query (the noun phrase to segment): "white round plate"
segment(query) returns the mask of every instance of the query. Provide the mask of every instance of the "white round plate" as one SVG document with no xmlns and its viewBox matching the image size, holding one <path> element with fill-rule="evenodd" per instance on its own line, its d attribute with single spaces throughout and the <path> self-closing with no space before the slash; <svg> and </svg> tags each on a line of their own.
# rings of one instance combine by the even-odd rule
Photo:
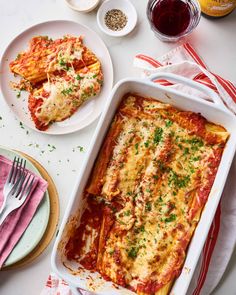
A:
<svg viewBox="0 0 236 295">
<path fill-rule="evenodd" d="M 92 98 L 82 105 L 77 112 L 68 119 L 58 123 L 54 123 L 45 131 L 40 131 L 49 134 L 65 134 L 77 131 L 89 125 L 101 114 L 106 100 L 112 88 L 113 82 L 113 68 L 111 58 L 107 48 L 99 36 L 93 31 L 87 27 L 76 22 L 64 20 L 56 20 L 38 24 L 26 30 L 20 34 L 9 44 L 4 53 L 1 60 L 0 71 L 0 87 L 6 102 L 11 109 L 21 122 L 22 122 L 27 126 L 37 131 L 28 110 L 28 93 L 24 91 L 21 92 L 20 98 L 17 98 L 17 92 L 12 90 L 9 84 L 12 81 L 16 81 L 16 79 L 9 69 L 9 63 L 17 57 L 17 54 L 27 49 L 30 41 L 32 37 L 40 35 L 48 36 L 50 38 L 60 38 L 67 34 L 75 36 L 83 35 L 84 39 L 84 44 L 95 53 L 101 63 L 104 76 L 104 83 L 101 92 L 96 97 Z"/>
<path fill-rule="evenodd" d="M 15 247 L 5 262 L 3 267 L 9 266 L 19 261 L 25 257 L 35 248 L 42 238 L 47 226 L 49 220 L 50 210 L 50 203 L 48 191 L 46 191 L 44 196 L 33 218 L 24 233 Z M 39 172 L 35 166 L 28 160 L 21 155 L 16 152 L 6 148 L 0 146 L 0 155 L 4 156 L 9 159 L 13 160 L 15 156 L 19 156 L 26 160 L 26 168 L 36 174 L 36 175 L 41 176 Z"/>
</svg>

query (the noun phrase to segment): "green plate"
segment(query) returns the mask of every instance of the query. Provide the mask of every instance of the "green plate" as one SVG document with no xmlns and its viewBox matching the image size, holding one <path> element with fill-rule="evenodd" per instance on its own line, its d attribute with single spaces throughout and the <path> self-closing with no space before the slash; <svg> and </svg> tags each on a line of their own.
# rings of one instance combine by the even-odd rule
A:
<svg viewBox="0 0 236 295">
<path fill-rule="evenodd" d="M 49 220 L 50 210 L 50 203 L 48 191 L 46 191 L 44 196 L 33 218 L 22 236 L 4 264 L 4 266 L 9 266 L 17 262 L 22 259 L 26 256 L 35 248 L 42 238 L 47 226 Z M 39 172 L 33 164 L 28 160 L 21 155 L 16 152 L 6 148 L 0 146 L 0 155 L 2 155 L 9 159 L 13 160 L 15 156 L 19 156 L 26 160 L 26 168 L 34 173 L 39 176 L 41 176 Z"/>
</svg>

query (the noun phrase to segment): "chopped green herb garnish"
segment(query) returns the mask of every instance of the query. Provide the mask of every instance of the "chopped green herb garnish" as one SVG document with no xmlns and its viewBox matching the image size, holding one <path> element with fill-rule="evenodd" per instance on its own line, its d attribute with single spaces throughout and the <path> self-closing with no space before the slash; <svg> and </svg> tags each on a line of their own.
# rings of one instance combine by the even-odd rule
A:
<svg viewBox="0 0 236 295">
<path fill-rule="evenodd" d="M 185 155 L 189 154 L 189 148 L 185 147 L 187 148 L 184 148 L 184 152 L 183 155 Z"/>
<path fill-rule="evenodd" d="M 137 155 L 138 153 L 138 149 L 139 143 L 136 143 L 135 146 L 136 153 L 134 154 Z"/>
<path fill-rule="evenodd" d="M 155 201 L 154 206 L 157 207 L 164 205 L 163 204 L 163 200 L 161 196 Z M 159 212 L 161 212 L 162 208 L 161 209 L 160 207 Z"/>
<path fill-rule="evenodd" d="M 140 249 L 136 247 L 132 247 L 128 252 L 128 257 L 132 258 L 132 259 L 136 258 L 139 250 Z"/>
<path fill-rule="evenodd" d="M 157 180 L 159 179 L 158 175 L 153 175 L 153 177 L 156 181 Z"/>
<path fill-rule="evenodd" d="M 138 196 L 139 195 L 135 194 L 132 199 L 133 199 L 133 203 L 135 201 Z"/>
<path fill-rule="evenodd" d="M 130 216 L 131 212 L 132 211 L 128 210 L 124 212 L 124 216 Z"/>
<path fill-rule="evenodd" d="M 25 129 L 22 122 L 18 123 L 20 124 L 20 128 Z"/>
<path fill-rule="evenodd" d="M 145 226 L 143 225 L 141 225 L 140 230 L 141 232 L 145 232 Z"/>
<path fill-rule="evenodd" d="M 145 207 L 145 211 L 151 211 L 152 207 L 152 206 L 151 202 L 147 202 Z"/>
<path fill-rule="evenodd" d="M 163 200 L 161 196 L 160 196 L 158 200 L 159 202 L 163 202 Z"/>
<path fill-rule="evenodd" d="M 54 145 L 48 144 L 49 149 L 50 148 L 49 152 L 51 152 L 55 150 L 56 148 Z"/>
<path fill-rule="evenodd" d="M 166 122 L 166 127 L 169 127 L 173 125 L 173 122 L 170 120 L 166 120 L 165 124 Z"/>
<path fill-rule="evenodd" d="M 185 176 L 181 176 L 177 174 L 173 171 L 171 171 L 171 174 L 169 178 L 168 185 L 172 184 L 173 183 L 176 188 L 181 188 L 186 187 L 190 180 L 190 179 L 189 175 Z"/>
<path fill-rule="evenodd" d="M 194 156 L 193 161 L 199 161 L 200 160 L 200 156 L 196 157 L 195 158 Z"/>
<path fill-rule="evenodd" d="M 157 127 L 154 133 L 154 138 L 153 140 L 156 145 L 159 144 L 159 143 L 162 139 L 163 133 L 163 129 L 158 127 L 158 129 Z"/>
<path fill-rule="evenodd" d="M 18 97 L 16 98 L 20 98 L 21 94 L 21 91 L 18 91 L 16 96 Z"/>
<path fill-rule="evenodd" d="M 82 146 L 77 146 L 77 147 L 81 153 L 82 151 L 83 153 L 84 149 Z"/>
<path fill-rule="evenodd" d="M 149 146 L 149 140 L 145 141 L 147 142 L 144 142 L 145 147 L 148 148 Z"/>
<path fill-rule="evenodd" d="M 175 132 L 173 131 L 171 131 L 170 134 L 171 137 L 174 137 L 175 136 Z"/>
<path fill-rule="evenodd" d="M 175 138 L 175 142 L 178 143 L 180 139 L 180 136 L 178 134 Z M 184 141 L 183 140 L 183 142 L 184 142 Z"/>
<path fill-rule="evenodd" d="M 64 95 L 68 95 L 73 91 L 71 87 L 68 88 L 63 90 L 60 92 Z"/>
<path fill-rule="evenodd" d="M 69 70 L 70 67 L 68 65 L 66 61 L 62 58 L 59 60 L 59 64 L 64 70 L 68 71 L 66 70 Z"/>
<path fill-rule="evenodd" d="M 202 140 L 195 137 L 196 138 L 193 138 L 189 140 L 183 140 L 186 142 L 190 144 L 191 144 L 191 149 L 195 151 L 196 151 L 205 144 L 203 142 Z"/>
<path fill-rule="evenodd" d="M 77 74 L 76 78 L 77 80 L 81 80 L 85 77 L 83 77 L 78 74 Z"/>
<path fill-rule="evenodd" d="M 190 172 L 192 173 L 196 172 L 195 171 L 193 167 L 190 167 Z"/>
<path fill-rule="evenodd" d="M 122 225 L 126 225 L 126 223 L 119 219 L 118 218 L 118 222 Z"/>
<path fill-rule="evenodd" d="M 169 167 L 166 167 L 164 163 L 160 160 L 157 161 L 158 168 L 159 168 L 161 172 L 166 172 L 164 171 L 168 170 Z"/>
<path fill-rule="evenodd" d="M 59 65 L 62 66 L 66 66 L 66 61 L 65 63 L 64 59 L 60 59 L 59 61 Z"/>
<path fill-rule="evenodd" d="M 169 222 L 175 221 L 177 216 L 174 214 L 170 214 L 170 216 L 169 217 L 164 219 L 164 220 L 166 223 Z"/>
</svg>

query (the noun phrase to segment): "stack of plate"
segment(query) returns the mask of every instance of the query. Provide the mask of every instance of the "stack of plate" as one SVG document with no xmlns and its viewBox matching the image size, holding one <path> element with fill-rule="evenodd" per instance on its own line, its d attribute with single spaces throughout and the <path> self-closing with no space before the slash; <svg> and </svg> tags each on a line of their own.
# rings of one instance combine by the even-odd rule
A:
<svg viewBox="0 0 236 295">
<path fill-rule="evenodd" d="M 28 169 L 37 175 L 43 178 L 47 181 L 49 185 L 44 197 L 41 202 L 32 220 L 19 241 L 5 262 L 3 269 L 11 267 L 21 266 L 27 264 L 40 255 L 50 242 L 55 232 L 57 226 L 59 214 L 59 205 L 57 192 L 54 184 L 51 178 L 43 167 L 36 161 L 32 158 L 25 154 L 19 153 L 3 147 L 0 147 L 0 154 L 4 156 L 9 159 L 13 160 L 15 156 L 19 156 L 22 158 L 27 160 L 27 169 Z"/>
</svg>

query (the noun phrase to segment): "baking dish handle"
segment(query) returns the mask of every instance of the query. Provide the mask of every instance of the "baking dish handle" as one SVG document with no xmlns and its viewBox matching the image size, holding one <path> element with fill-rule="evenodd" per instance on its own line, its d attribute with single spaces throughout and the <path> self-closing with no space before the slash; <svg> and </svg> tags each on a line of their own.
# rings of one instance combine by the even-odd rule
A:
<svg viewBox="0 0 236 295">
<path fill-rule="evenodd" d="M 201 91 L 207 94 L 211 98 L 213 103 L 217 105 L 219 108 L 229 112 L 229 111 L 226 107 L 223 102 L 220 98 L 213 90 L 206 86 L 196 82 L 190 79 L 186 78 L 182 76 L 177 75 L 170 73 L 157 73 L 148 77 L 148 80 L 152 81 L 152 82 L 158 79 L 165 79 L 171 81 L 180 83 L 191 87 Z M 195 96 L 194 96 L 196 99 L 200 100 L 202 100 Z"/>
</svg>

